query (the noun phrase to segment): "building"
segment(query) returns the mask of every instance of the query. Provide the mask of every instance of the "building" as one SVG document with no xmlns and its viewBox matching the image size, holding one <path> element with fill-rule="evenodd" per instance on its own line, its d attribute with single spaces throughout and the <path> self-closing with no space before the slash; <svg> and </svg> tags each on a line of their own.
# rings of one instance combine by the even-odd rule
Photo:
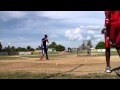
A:
<svg viewBox="0 0 120 90">
<path fill-rule="evenodd" d="M 54 48 L 48 48 L 48 53 L 55 53 L 56 51 L 56 49 Z"/>
</svg>

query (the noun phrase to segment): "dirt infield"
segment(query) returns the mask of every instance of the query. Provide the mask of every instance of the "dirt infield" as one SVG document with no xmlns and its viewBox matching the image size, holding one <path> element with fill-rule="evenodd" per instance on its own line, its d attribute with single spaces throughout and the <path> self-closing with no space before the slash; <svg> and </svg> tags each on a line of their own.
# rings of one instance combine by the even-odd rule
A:
<svg viewBox="0 0 120 90">
<path fill-rule="evenodd" d="M 51 60 L 47 60 L 43 59 L 44 60 L 40 61 L 39 58 L 24 58 L 24 57 L 17 60 L 0 60 L 0 72 L 11 71 L 25 71 L 38 73 L 36 72 L 56 73 L 66 73 L 79 75 L 83 75 L 91 73 L 104 73 L 105 65 L 106 67 L 105 60 L 105 56 L 99 56 L 93 57 L 89 56 L 83 57 L 78 57 L 75 55 L 68 55 L 64 58 L 62 58 L 56 57 L 58 58 L 54 57 L 49 59 Z M 112 56 L 111 59 L 111 66 L 113 69 L 120 66 L 120 60 L 119 56 Z M 114 70 L 111 74 L 115 74 Z"/>
</svg>

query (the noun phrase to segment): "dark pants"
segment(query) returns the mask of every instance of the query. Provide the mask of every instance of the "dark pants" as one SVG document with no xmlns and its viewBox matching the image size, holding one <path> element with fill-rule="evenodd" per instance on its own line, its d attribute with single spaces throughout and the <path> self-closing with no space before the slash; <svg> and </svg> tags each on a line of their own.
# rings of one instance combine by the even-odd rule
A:
<svg viewBox="0 0 120 90">
<path fill-rule="evenodd" d="M 48 57 L 47 48 L 44 48 L 44 50 L 46 55 L 46 59 L 48 59 Z"/>
</svg>

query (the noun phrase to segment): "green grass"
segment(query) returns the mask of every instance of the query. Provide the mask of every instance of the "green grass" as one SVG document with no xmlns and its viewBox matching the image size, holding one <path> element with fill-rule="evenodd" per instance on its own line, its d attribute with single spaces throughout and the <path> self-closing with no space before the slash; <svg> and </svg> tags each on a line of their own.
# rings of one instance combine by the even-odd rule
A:
<svg viewBox="0 0 120 90">
<path fill-rule="evenodd" d="M 120 79 L 120 77 L 116 75 L 105 74 L 101 74 L 97 73 L 99 74 L 95 73 L 86 75 L 78 76 L 70 74 L 54 73 L 56 74 L 44 73 L 37 73 L 23 72 L 0 72 L 0 79 Z"/>
<path fill-rule="evenodd" d="M 81 76 L 78 76 L 78 78 L 85 79 L 120 79 L 120 77 L 117 75 L 110 75 L 109 73 L 105 74 L 107 73 L 94 73 L 90 74 Z"/>
</svg>

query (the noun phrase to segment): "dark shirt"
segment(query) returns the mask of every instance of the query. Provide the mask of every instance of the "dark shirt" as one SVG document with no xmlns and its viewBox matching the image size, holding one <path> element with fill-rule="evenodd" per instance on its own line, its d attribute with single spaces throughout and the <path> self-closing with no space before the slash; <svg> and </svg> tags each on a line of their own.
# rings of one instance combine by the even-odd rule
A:
<svg viewBox="0 0 120 90">
<path fill-rule="evenodd" d="M 45 38 L 42 38 L 42 44 L 46 49 L 46 42 Z M 45 41 L 44 42 L 44 40 L 45 40 Z"/>
</svg>

